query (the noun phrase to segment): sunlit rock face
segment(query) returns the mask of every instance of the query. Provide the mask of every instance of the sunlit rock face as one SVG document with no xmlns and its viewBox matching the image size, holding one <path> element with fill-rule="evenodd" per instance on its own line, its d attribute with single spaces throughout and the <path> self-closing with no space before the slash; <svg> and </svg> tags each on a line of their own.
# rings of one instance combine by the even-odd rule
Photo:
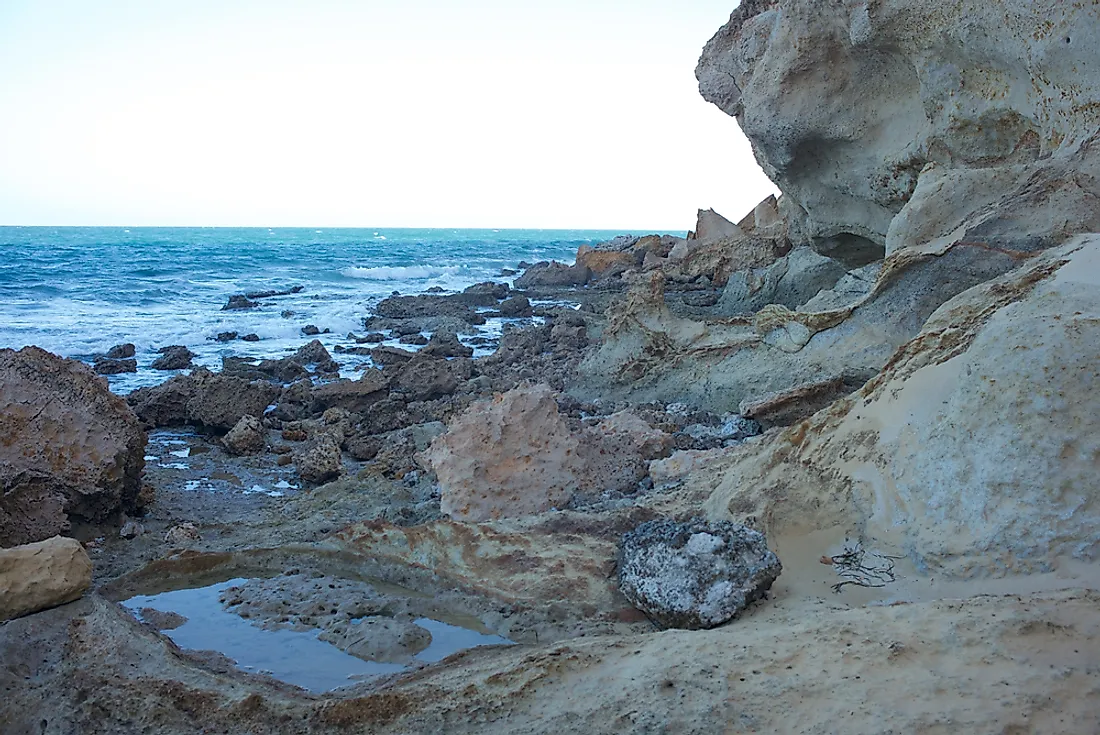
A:
<svg viewBox="0 0 1100 735">
<path fill-rule="evenodd" d="M 815 0 L 745 1 L 704 48 L 697 70 L 701 95 L 737 119 L 762 167 L 785 194 L 780 201 L 791 239 L 856 266 L 903 247 L 941 238 L 997 240 L 1018 250 L 1031 250 L 1064 241 L 1066 234 L 1097 229 L 1097 126 L 1100 121 L 1100 57 L 1093 52 L 1100 40 L 1100 7 L 1093 3 L 1069 3 L 1058 0 L 1007 0 L 995 4 L 976 0 L 849 0 L 824 4 Z"/>
</svg>

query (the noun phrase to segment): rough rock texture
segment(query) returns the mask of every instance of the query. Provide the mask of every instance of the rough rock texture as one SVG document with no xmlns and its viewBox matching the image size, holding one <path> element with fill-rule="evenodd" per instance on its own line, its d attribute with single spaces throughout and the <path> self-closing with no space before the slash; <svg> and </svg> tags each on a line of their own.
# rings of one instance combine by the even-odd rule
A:
<svg viewBox="0 0 1100 735">
<path fill-rule="evenodd" d="M 716 722 L 733 723 L 742 731 L 830 733 L 838 730 L 857 735 L 930 732 L 1078 734 L 1095 730 L 1100 680 L 1094 662 L 1100 635 L 1100 594 L 1075 591 L 846 609 L 814 608 L 800 615 L 699 631 L 670 631 L 646 636 L 581 638 L 551 645 L 510 647 L 466 654 L 375 690 L 314 697 L 210 670 L 174 649 L 111 602 L 92 597 L 65 608 L 10 622 L 0 632 L 0 660 L 22 662 L 23 667 L 0 667 L 0 717 L 14 733 L 48 732 L 102 735 L 142 729 L 171 735 L 209 731 L 309 735 L 336 732 L 493 734 L 527 733 L 714 732 Z"/>
<path fill-rule="evenodd" d="M 740 315 L 754 313 L 769 304 L 779 304 L 792 309 L 797 309 L 823 290 L 830 289 L 847 273 L 845 267 L 837 261 L 820 255 L 807 247 L 799 247 L 766 267 L 736 272 L 728 280 L 714 312 L 726 315 Z"/>
<path fill-rule="evenodd" d="M 811 383 L 800 385 L 785 391 L 763 395 L 742 402 L 738 408 L 743 416 L 756 420 L 764 429 L 776 426 L 786 426 L 800 421 L 857 390 L 874 376 L 870 373 L 850 373 Z"/>
<path fill-rule="evenodd" d="M 436 439 L 424 456 L 440 480 L 442 512 L 456 519 L 476 521 L 531 514 L 562 506 L 570 499 L 583 473 L 584 464 L 579 452 L 579 443 L 560 414 L 552 392 L 546 385 L 514 389 L 489 401 L 474 404 L 451 424 L 447 433 Z"/>
<path fill-rule="evenodd" d="M 18 351 L 0 350 L 0 547 L 42 540 L 69 530 L 71 520 L 98 524 L 112 519 L 119 511 L 132 512 L 136 509 L 144 465 L 145 433 L 125 401 L 109 392 L 104 381 L 80 362 L 60 358 L 33 346 Z"/>
<path fill-rule="evenodd" d="M 694 232 L 694 239 L 701 245 L 707 244 L 735 236 L 744 236 L 742 230 L 735 224 L 716 212 L 712 209 L 702 210 L 698 211 L 697 222 Z"/>
<path fill-rule="evenodd" d="M 258 454 L 264 450 L 266 443 L 264 428 L 260 420 L 252 415 L 244 415 L 224 437 L 223 442 L 227 450 L 232 454 L 239 455 Z"/>
<path fill-rule="evenodd" d="M 92 564 L 83 547 L 74 539 L 56 536 L 46 540 L 0 550 L 0 622 L 59 605 L 78 599 L 91 584 Z"/>
<path fill-rule="evenodd" d="M 323 433 L 312 440 L 305 448 L 294 455 L 294 461 L 300 478 L 308 483 L 319 484 L 334 479 L 339 475 L 342 469 L 340 447 L 338 442 L 331 434 Z"/>
<path fill-rule="evenodd" d="M 625 597 L 664 628 L 702 629 L 715 627 L 731 620 L 754 601 L 764 596 L 782 570 L 779 558 L 769 550 L 764 536 L 758 532 L 730 522 L 709 523 L 697 518 L 685 524 L 665 519 L 646 522 L 623 537 L 619 562 L 619 583 Z"/>
<path fill-rule="evenodd" d="M 97 358 L 93 366 L 93 370 L 98 374 L 105 375 L 109 375 L 125 373 L 132 373 L 137 371 L 137 363 L 135 359 L 114 359 L 102 357 Z"/>
<path fill-rule="evenodd" d="M 342 380 L 318 386 L 312 390 L 313 407 L 317 410 L 322 411 L 332 408 L 341 408 L 353 413 L 363 413 L 380 400 L 386 397 L 390 381 L 382 370 L 370 368 L 357 380 L 353 381 Z"/>
<path fill-rule="evenodd" d="M 125 359 L 135 357 L 136 351 L 135 345 L 131 343 L 126 343 L 112 346 L 104 356 L 108 359 Z"/>
<path fill-rule="evenodd" d="M 152 369 L 159 370 L 176 370 L 185 369 L 191 367 L 195 354 L 186 347 L 181 345 L 174 345 L 160 349 L 161 357 L 157 358 L 151 365 Z"/>
<path fill-rule="evenodd" d="M 534 264 L 515 280 L 516 288 L 547 287 L 559 287 L 585 284 L 589 280 L 590 274 L 582 262 L 570 266 L 554 261 L 550 262 L 542 262 Z"/>
<path fill-rule="evenodd" d="M 1064 239 L 1067 234 L 1097 227 L 1097 123 L 1100 117 L 1100 60 L 1092 51 L 1100 41 L 1100 9 L 1094 3 L 1066 3 L 1059 0 L 1009 0 L 994 4 L 976 0 L 945 3 L 934 0 L 862 0 L 823 7 L 815 0 L 778 0 L 744 4 L 706 46 L 696 72 L 703 96 L 737 119 L 764 170 L 784 193 L 779 206 L 788 220 L 791 238 L 857 266 L 903 247 L 940 237 L 995 242 L 1012 249 L 1033 249 L 1036 240 Z"/>
<path fill-rule="evenodd" d="M 957 578 L 1048 571 L 1061 559 L 1100 561 L 1100 500 L 1094 479 L 1100 450 L 1096 419 L 1100 412 L 1096 383 L 1100 361 L 1100 235 L 1086 235 L 1034 259 L 1016 271 L 959 295 L 935 313 L 916 338 L 899 350 L 882 373 L 857 392 L 748 451 L 739 452 L 692 478 L 698 488 L 714 487 L 708 506 L 717 517 L 758 518 L 771 536 L 793 528 L 843 528 L 853 538 L 866 538 L 907 555 L 918 571 Z"/>
<path fill-rule="evenodd" d="M 252 381 L 231 375 L 215 374 L 201 368 L 188 375 L 177 376 L 157 386 L 135 390 L 126 399 L 143 422 L 155 427 L 195 424 L 227 432 L 245 415 L 262 416 L 268 407 L 280 396 L 281 388 L 265 380 Z"/>
</svg>

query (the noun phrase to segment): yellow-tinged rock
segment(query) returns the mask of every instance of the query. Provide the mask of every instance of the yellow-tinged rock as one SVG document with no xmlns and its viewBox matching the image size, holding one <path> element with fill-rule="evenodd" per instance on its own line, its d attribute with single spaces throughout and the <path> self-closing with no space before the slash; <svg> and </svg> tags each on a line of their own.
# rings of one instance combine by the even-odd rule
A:
<svg viewBox="0 0 1100 735">
<path fill-rule="evenodd" d="M 47 540 L 0 550 L 0 621 L 14 618 L 77 600 L 90 585 L 92 568 L 90 558 L 79 542 L 70 538 L 55 536 Z"/>
</svg>

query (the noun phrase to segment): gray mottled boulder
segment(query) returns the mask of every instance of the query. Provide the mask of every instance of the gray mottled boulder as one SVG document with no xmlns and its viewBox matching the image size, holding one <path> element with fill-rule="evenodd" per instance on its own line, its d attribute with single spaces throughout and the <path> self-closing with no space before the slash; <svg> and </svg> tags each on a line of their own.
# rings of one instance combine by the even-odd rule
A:
<svg viewBox="0 0 1100 735">
<path fill-rule="evenodd" d="M 544 287 L 563 287 L 586 284 L 589 279 L 591 273 L 583 264 L 567 265 L 555 261 L 535 263 L 514 281 L 517 288 Z"/>
<path fill-rule="evenodd" d="M 657 623 L 667 628 L 706 629 L 728 622 L 754 601 L 764 596 L 781 571 L 780 560 L 768 548 L 763 534 L 732 522 L 708 522 L 698 519 L 683 523 L 662 519 L 644 523 L 622 537 L 619 564 L 620 588 L 629 601 Z"/>
</svg>

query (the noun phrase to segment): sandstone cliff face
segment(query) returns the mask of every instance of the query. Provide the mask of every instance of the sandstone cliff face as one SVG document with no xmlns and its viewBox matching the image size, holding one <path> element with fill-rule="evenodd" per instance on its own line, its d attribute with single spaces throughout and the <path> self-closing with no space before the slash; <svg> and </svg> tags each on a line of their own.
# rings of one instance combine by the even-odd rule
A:
<svg viewBox="0 0 1100 735">
<path fill-rule="evenodd" d="M 766 444 L 732 452 L 727 460 L 697 474 L 694 482 L 711 485 L 710 511 L 721 518 L 756 519 L 771 535 L 831 528 L 905 552 L 918 571 L 956 578 L 1051 571 L 1061 560 L 1100 561 L 1100 498 L 1095 481 L 1100 445 L 1094 426 L 1100 403 L 1095 387 L 1100 374 L 1100 235 L 1086 235 L 1047 253 L 1011 273 L 959 295 L 934 313 L 918 336 L 899 350 L 882 373 L 852 396 L 838 402 L 805 421 L 771 437 Z"/>
<path fill-rule="evenodd" d="M 140 492 L 146 434 L 124 400 L 110 393 L 105 382 L 80 362 L 60 358 L 34 346 L 17 351 L 0 349 L 0 547 L 39 541 L 69 530 L 72 519 L 101 524 L 119 511 L 133 512 Z"/>
<path fill-rule="evenodd" d="M 751 142 L 759 164 L 784 193 L 781 203 L 793 240 L 858 265 L 908 245 L 950 235 L 954 239 L 998 239 L 1014 249 L 1029 250 L 1076 232 L 1097 229 L 1100 162 L 1096 133 L 1100 115 L 1100 6 L 1056 0 L 1006 0 L 994 4 L 977 0 L 850 0 L 823 5 L 815 0 L 745 1 L 704 48 L 696 73 L 702 95 L 736 119 Z"/>
</svg>

